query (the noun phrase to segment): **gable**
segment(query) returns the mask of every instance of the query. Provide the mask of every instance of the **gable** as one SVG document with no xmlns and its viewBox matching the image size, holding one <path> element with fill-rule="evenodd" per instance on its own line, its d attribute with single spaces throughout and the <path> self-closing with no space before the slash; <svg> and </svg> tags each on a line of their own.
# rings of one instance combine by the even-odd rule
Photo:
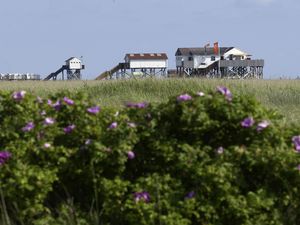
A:
<svg viewBox="0 0 300 225">
<path fill-rule="evenodd" d="M 230 55 L 237 56 L 245 56 L 243 57 L 252 56 L 248 54 L 249 53 L 244 52 L 237 48 L 234 48 L 230 50 L 225 53 L 224 56 L 226 57 Z"/>
</svg>

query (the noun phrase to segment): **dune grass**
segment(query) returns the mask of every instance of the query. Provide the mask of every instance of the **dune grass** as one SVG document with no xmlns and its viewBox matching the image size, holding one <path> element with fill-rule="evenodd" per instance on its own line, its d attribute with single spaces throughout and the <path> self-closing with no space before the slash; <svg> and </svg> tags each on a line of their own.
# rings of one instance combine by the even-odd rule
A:
<svg viewBox="0 0 300 225">
<path fill-rule="evenodd" d="M 87 92 L 92 99 L 103 106 L 118 107 L 122 106 L 124 102 L 133 101 L 144 101 L 156 103 L 167 101 L 169 97 L 186 92 L 208 91 L 214 89 L 219 85 L 223 85 L 229 88 L 235 94 L 253 95 L 264 105 L 268 108 L 275 109 L 285 117 L 283 122 L 292 123 L 300 122 L 300 81 L 296 80 L 230 80 L 200 79 L 194 78 L 190 79 L 176 78 L 171 79 L 151 79 L 96 81 L 24 81 L 0 82 L 0 89 L 10 91 L 22 89 L 40 96 L 45 97 L 50 94 L 62 90 L 67 90 L 76 92 L 81 91 Z"/>
</svg>

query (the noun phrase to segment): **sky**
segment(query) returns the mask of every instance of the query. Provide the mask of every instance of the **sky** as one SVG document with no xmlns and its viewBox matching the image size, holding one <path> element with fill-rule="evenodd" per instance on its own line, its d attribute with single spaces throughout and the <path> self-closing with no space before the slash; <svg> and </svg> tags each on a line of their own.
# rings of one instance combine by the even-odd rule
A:
<svg viewBox="0 0 300 225">
<path fill-rule="evenodd" d="M 148 53 L 164 52 L 168 54 L 170 69 L 175 67 L 175 53 L 178 47 L 202 47 L 206 44 L 218 41 L 220 46 L 225 47 L 233 46 L 252 54 L 253 58 L 265 60 L 264 76 L 266 79 L 293 78 L 300 76 L 300 48 L 299 44 L 300 36 L 300 0 L 215 0 L 211 1 L 203 0 L 25 0 L 10 0 L 0 2 L 0 73 L 36 73 L 44 77 L 58 69 L 68 58 L 73 56 L 82 58 L 86 68 L 83 72 L 83 79 L 95 79 L 100 73 L 113 67 L 118 63 L 123 61 L 126 53 Z"/>
</svg>

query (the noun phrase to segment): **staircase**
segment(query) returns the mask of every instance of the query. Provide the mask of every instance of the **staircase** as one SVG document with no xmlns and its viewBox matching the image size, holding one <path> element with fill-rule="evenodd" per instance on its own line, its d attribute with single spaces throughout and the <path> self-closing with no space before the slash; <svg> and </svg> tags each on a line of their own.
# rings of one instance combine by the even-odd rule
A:
<svg viewBox="0 0 300 225">
<path fill-rule="evenodd" d="M 106 71 L 102 73 L 97 77 L 96 78 L 95 80 L 101 80 L 106 78 L 112 75 L 122 69 L 126 69 L 130 67 L 129 66 L 127 63 L 119 63 L 119 64 L 111 69 L 112 70 Z"/>
<path fill-rule="evenodd" d="M 64 66 L 63 66 L 55 72 L 50 74 L 45 78 L 43 79 L 46 80 L 50 80 L 51 79 L 56 80 L 56 79 L 58 75 L 59 74 L 64 71 L 67 67 L 65 64 Z"/>
</svg>

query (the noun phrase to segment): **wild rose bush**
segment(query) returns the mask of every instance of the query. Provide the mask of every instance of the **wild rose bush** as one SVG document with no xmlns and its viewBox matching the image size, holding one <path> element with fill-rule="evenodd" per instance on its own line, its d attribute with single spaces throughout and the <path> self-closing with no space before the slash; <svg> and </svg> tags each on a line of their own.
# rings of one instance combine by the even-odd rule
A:
<svg viewBox="0 0 300 225">
<path fill-rule="evenodd" d="M 197 224 L 300 224 L 299 212 L 300 208 L 300 160 L 299 156 L 300 146 L 299 130 L 295 127 L 283 127 L 280 123 L 281 118 L 276 112 L 267 110 L 250 97 L 236 96 L 223 86 L 210 93 L 184 93 L 171 99 L 166 103 L 155 105 L 147 103 L 128 103 L 119 111 L 104 108 L 91 102 L 85 94 L 60 93 L 47 99 L 42 99 L 22 91 L 13 93 L 0 93 L 0 177 L 1 211 L 2 221 L 7 221 L 9 217 L 16 224 L 178 224 L 182 225 Z"/>
</svg>

